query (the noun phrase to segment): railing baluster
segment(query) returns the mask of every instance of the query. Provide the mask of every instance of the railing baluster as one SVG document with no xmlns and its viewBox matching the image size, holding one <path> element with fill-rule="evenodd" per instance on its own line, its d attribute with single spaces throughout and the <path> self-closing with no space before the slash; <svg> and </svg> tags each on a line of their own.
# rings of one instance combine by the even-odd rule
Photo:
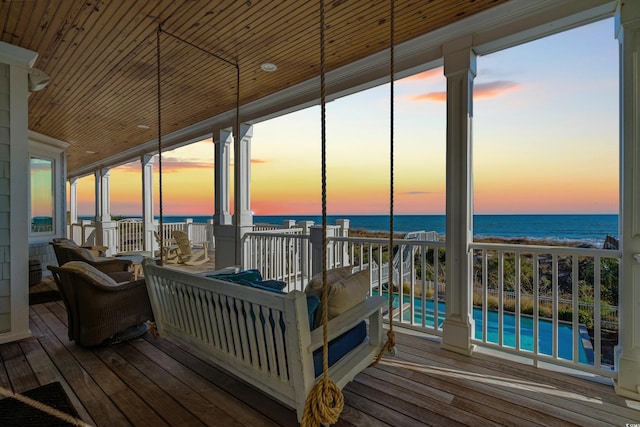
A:
<svg viewBox="0 0 640 427">
<path fill-rule="evenodd" d="M 600 367 L 601 361 L 601 312 L 600 308 L 601 288 L 601 257 L 597 256 L 594 261 L 594 311 L 593 315 L 594 327 L 594 363 L 596 368 Z"/>
<path fill-rule="evenodd" d="M 520 303 L 521 285 L 521 254 L 518 250 L 514 252 L 515 270 L 515 287 L 514 291 L 515 295 L 515 313 L 514 336 L 515 338 L 514 347 L 519 350 L 521 349 L 521 307 Z"/>
<path fill-rule="evenodd" d="M 577 255 L 572 255 L 572 292 L 571 296 L 572 308 L 572 340 L 573 338 L 572 347 L 572 359 L 574 363 L 578 363 L 579 359 L 578 346 L 580 338 L 579 323 L 579 306 L 578 302 L 579 284 L 579 259 Z"/>
</svg>

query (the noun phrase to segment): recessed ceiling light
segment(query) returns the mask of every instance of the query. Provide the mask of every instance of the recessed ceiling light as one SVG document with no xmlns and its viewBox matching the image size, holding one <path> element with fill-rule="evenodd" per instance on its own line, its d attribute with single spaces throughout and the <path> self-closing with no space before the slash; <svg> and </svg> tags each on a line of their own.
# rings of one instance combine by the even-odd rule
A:
<svg viewBox="0 0 640 427">
<path fill-rule="evenodd" d="M 277 70 L 277 66 L 275 64 L 271 63 L 265 63 L 261 64 L 261 69 L 264 71 L 268 72 L 272 72 Z"/>
<path fill-rule="evenodd" d="M 96 152 L 91 150 L 86 150 L 85 152 L 88 154 L 96 154 Z"/>
<path fill-rule="evenodd" d="M 147 130 L 151 128 L 148 125 L 140 124 L 136 126 L 138 127 L 138 128 L 143 130 Z"/>
</svg>

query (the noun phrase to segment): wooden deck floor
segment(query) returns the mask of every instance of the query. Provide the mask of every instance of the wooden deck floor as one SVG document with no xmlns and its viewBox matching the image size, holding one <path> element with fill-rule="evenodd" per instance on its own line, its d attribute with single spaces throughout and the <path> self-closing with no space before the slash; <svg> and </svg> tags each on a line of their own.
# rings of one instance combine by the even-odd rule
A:
<svg viewBox="0 0 640 427">
<path fill-rule="evenodd" d="M 21 392 L 55 381 L 62 383 L 82 419 L 89 424 L 101 426 L 199 426 L 252 426 L 297 425 L 294 412 L 226 374 L 197 355 L 166 340 L 155 340 L 149 335 L 121 344 L 91 349 L 82 348 L 67 340 L 65 305 L 58 301 L 34 305 L 29 309 L 33 337 L 17 342 L 0 345 L 0 385 Z M 397 333 L 398 353 L 395 358 L 386 358 L 375 368 L 368 368 L 344 389 L 345 409 L 337 425 L 348 426 L 486 425 L 617 426 L 640 422 L 640 402 L 628 401 L 615 395 L 611 386 L 537 368 L 479 353 L 467 357 L 442 350 L 436 342 L 419 336 Z"/>
</svg>

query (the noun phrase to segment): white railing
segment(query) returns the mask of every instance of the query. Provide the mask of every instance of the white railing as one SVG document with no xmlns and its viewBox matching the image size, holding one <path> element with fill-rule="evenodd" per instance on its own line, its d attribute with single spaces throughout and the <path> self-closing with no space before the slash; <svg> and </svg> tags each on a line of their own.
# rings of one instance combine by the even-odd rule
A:
<svg viewBox="0 0 640 427">
<path fill-rule="evenodd" d="M 521 355 L 534 360 L 549 362 L 611 377 L 617 376 L 612 367 L 613 347 L 617 342 L 617 307 L 605 299 L 604 290 L 617 294 L 617 285 L 604 282 L 618 277 L 616 272 L 621 255 L 619 251 L 581 248 L 472 243 L 474 302 L 473 316 L 475 324 L 474 344 Z M 446 312 L 446 298 L 444 241 L 394 239 L 395 250 L 389 251 L 389 239 L 341 237 L 329 237 L 327 251 L 328 269 L 350 264 L 355 269 L 370 268 L 371 293 L 389 294 L 389 254 L 393 253 L 394 321 L 405 327 L 441 336 Z M 312 275 L 318 243 L 311 241 L 308 235 L 291 234 L 290 230 L 279 230 L 246 234 L 244 243 L 245 268 L 259 268 L 264 278 L 287 281 L 289 290 L 296 289 L 303 290 Z"/>
<path fill-rule="evenodd" d="M 243 249 L 243 266 L 247 269 L 258 269 L 265 279 L 281 280 L 287 282 L 289 290 L 297 289 L 302 290 L 310 278 L 312 270 L 312 265 L 309 235 L 302 235 L 302 229 L 297 228 L 277 229 L 269 231 L 253 232 L 245 234 L 242 245 Z"/>
<path fill-rule="evenodd" d="M 67 238 L 72 240 L 79 245 L 92 245 L 96 243 L 95 232 L 95 226 L 92 221 L 88 220 L 82 220 L 81 222 L 70 224 L 68 226 L 68 231 Z"/>
<path fill-rule="evenodd" d="M 144 224 L 140 218 L 128 218 L 122 220 L 116 221 L 115 240 L 115 246 L 110 249 L 113 254 L 126 252 L 144 251 L 144 239 L 145 235 Z M 167 246 L 172 240 L 172 230 L 178 230 L 187 232 L 192 243 L 197 245 L 206 242 L 210 242 L 209 248 L 215 247 L 211 242 L 213 234 L 213 224 L 207 223 L 194 223 L 189 218 L 185 222 L 173 223 L 163 223 L 163 238 Z M 89 245 L 96 244 L 95 231 L 95 225 L 92 221 L 84 220 L 78 223 L 70 224 L 68 227 L 67 237 L 81 245 Z M 157 250 L 157 242 L 153 241 L 153 247 Z M 156 220 L 155 225 L 156 230 L 160 227 Z"/>
<path fill-rule="evenodd" d="M 481 299 L 473 301 L 481 313 L 475 317 L 476 331 L 474 343 L 527 356 L 536 362 L 546 361 L 608 376 L 615 376 L 613 369 L 613 347 L 617 342 L 617 308 L 602 301 L 603 291 L 614 287 L 617 295 L 617 283 L 610 283 L 605 288 L 604 283 L 618 278 L 617 271 L 621 255 L 620 251 L 564 247 L 475 243 L 471 245 L 474 258 L 474 284 L 480 291 L 476 293 Z"/>
<path fill-rule="evenodd" d="M 133 218 L 135 219 L 126 219 L 117 221 L 116 244 L 116 253 L 136 251 L 140 251 L 144 250 L 144 225 L 141 219 Z"/>
<path fill-rule="evenodd" d="M 618 330 L 618 307 L 601 303 L 600 306 L 602 328 L 610 330 Z M 488 289 L 485 291 L 480 287 L 474 289 L 474 300 L 479 300 L 483 297 L 483 293 L 486 292 L 489 298 L 494 297 L 497 302 L 500 292 L 496 289 Z M 548 296 L 540 295 L 538 297 L 540 308 L 551 312 L 553 305 L 553 298 Z M 515 292 L 503 291 L 502 296 L 504 305 L 515 305 L 516 297 Z M 580 301 L 578 303 L 579 312 L 587 312 L 592 313 L 595 306 L 594 302 Z M 558 305 L 570 306 L 573 302 L 569 299 L 559 297 L 558 300 Z M 533 298 L 533 295 L 522 294 L 520 298 Z"/>
</svg>

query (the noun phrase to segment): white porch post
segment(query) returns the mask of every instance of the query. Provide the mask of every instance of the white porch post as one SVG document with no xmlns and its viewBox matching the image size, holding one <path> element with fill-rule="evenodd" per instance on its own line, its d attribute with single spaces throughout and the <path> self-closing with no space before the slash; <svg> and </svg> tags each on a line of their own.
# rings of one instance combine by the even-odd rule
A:
<svg viewBox="0 0 640 427">
<path fill-rule="evenodd" d="M 619 325 L 619 344 L 616 348 L 616 367 L 618 371 L 618 379 L 614 382 L 616 391 L 620 395 L 640 400 L 640 261 L 633 258 L 635 254 L 640 254 L 640 182 L 637 175 L 640 170 L 640 126 L 638 112 L 640 108 L 640 99 L 637 94 L 640 89 L 640 2 L 624 2 L 624 7 L 618 6 L 616 17 L 616 35 L 620 44 L 620 171 L 620 227 L 622 250 L 619 297 L 620 310 Z"/>
<path fill-rule="evenodd" d="M 235 230 L 235 236 L 234 240 L 235 248 L 235 265 L 242 265 L 242 238 L 245 233 L 253 230 L 253 216 L 251 212 L 250 205 L 251 149 L 251 141 L 253 134 L 253 125 L 241 124 L 237 131 L 239 135 L 234 135 L 234 212 L 233 219 Z"/>
<path fill-rule="evenodd" d="M 214 182 L 214 220 L 213 231 L 216 245 L 215 256 L 215 264 L 216 268 L 223 268 L 228 266 L 237 265 L 235 257 L 235 228 L 233 225 L 230 210 L 230 148 L 233 135 L 230 129 L 224 129 L 219 131 L 219 137 L 218 141 L 214 131 L 214 144 L 215 148 L 214 159 L 214 171 L 215 175 Z"/>
<path fill-rule="evenodd" d="M 142 190 L 143 202 L 142 207 L 144 234 L 144 251 L 153 252 L 156 245 L 154 234 L 155 228 L 153 206 L 153 178 L 154 156 L 149 154 L 141 155 L 142 173 Z"/>
<path fill-rule="evenodd" d="M 471 49 L 471 36 L 447 44 L 443 47 L 444 55 L 444 73 L 447 79 L 447 138 L 446 171 L 446 317 L 443 326 L 442 348 L 469 355 L 474 350 L 471 341 L 474 325 L 472 315 L 472 288 L 471 275 L 472 257 L 469 247 L 473 234 L 473 219 L 472 148 L 471 137 L 473 80 L 476 74 L 476 55 Z"/>
<path fill-rule="evenodd" d="M 234 141 L 235 156 L 234 163 L 234 180 L 235 184 L 234 191 L 234 222 L 236 226 L 253 226 L 253 218 L 250 203 L 251 159 L 251 141 L 253 134 L 253 125 L 242 124 L 239 130 L 240 134 L 236 141 Z"/>
<path fill-rule="evenodd" d="M 69 211 L 70 215 L 69 222 L 71 224 L 77 223 L 78 219 L 77 208 L 77 190 L 78 178 L 69 178 L 70 190 L 70 196 Z"/>
<path fill-rule="evenodd" d="M 252 125 L 241 124 L 238 137 L 234 137 L 234 214 L 231 222 L 229 215 L 229 152 L 228 147 L 231 136 L 227 130 L 220 131 L 220 140 L 216 146 L 215 161 L 216 177 L 215 188 L 216 192 L 215 199 L 215 220 L 219 221 L 215 226 L 216 246 L 216 268 L 221 268 L 232 265 L 242 265 L 242 253 L 241 242 L 243 234 L 253 229 L 253 216 L 250 209 L 251 144 L 253 129 Z"/>
<path fill-rule="evenodd" d="M 224 129 L 219 132 L 219 140 L 214 141 L 215 150 L 214 157 L 215 176 L 214 183 L 214 225 L 228 225 L 232 224 L 232 219 L 230 211 L 230 147 L 232 139 L 232 131 Z"/>
<path fill-rule="evenodd" d="M 96 214 L 95 220 L 96 224 L 96 237 L 95 235 L 96 244 L 108 246 L 107 255 L 114 255 L 117 251 L 117 224 L 111 221 L 110 208 L 110 168 L 102 168 L 95 171 L 95 192 Z"/>
</svg>

